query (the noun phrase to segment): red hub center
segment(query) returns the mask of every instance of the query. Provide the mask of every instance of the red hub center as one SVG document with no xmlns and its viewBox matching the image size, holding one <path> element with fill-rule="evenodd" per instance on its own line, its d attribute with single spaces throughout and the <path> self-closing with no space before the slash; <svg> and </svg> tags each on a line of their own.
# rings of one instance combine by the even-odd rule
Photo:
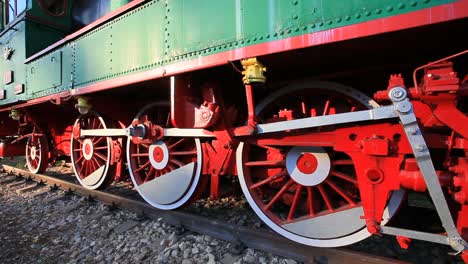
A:
<svg viewBox="0 0 468 264">
<path fill-rule="evenodd" d="M 163 149 L 160 147 L 156 147 L 155 149 L 154 147 L 153 153 L 153 157 L 156 162 L 158 162 L 158 163 L 163 161 L 164 157 Z"/>
<path fill-rule="evenodd" d="M 313 154 L 309 153 L 303 153 L 298 159 L 296 163 L 296 165 L 298 169 L 301 173 L 307 174 L 311 174 L 316 171 L 318 164 L 317 158 Z"/>
<path fill-rule="evenodd" d="M 90 155 L 91 153 L 91 148 L 89 144 L 87 144 L 84 146 L 84 150 L 86 155 Z"/>
</svg>

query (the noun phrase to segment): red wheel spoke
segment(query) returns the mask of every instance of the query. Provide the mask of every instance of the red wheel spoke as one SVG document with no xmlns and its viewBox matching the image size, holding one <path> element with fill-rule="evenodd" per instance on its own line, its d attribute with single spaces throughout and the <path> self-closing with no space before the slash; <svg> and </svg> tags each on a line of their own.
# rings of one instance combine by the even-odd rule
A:
<svg viewBox="0 0 468 264">
<path fill-rule="evenodd" d="M 96 163 L 98 168 L 101 168 L 99 167 L 103 166 L 96 157 L 93 156 L 91 160 L 92 160 Z"/>
<path fill-rule="evenodd" d="M 254 161 L 246 162 L 245 165 L 246 166 L 250 167 L 259 166 L 279 167 L 284 167 L 285 165 L 285 160 L 266 160 L 264 161 Z"/>
<path fill-rule="evenodd" d="M 169 170 L 170 171 L 174 171 L 176 168 L 173 166 L 169 164 L 167 166 Z"/>
<path fill-rule="evenodd" d="M 134 173 L 137 173 L 141 171 L 149 165 L 150 165 L 150 161 L 149 161 L 144 164 L 139 168 L 134 171 Z"/>
<path fill-rule="evenodd" d="M 92 141 L 94 145 L 99 145 L 97 144 L 101 143 L 101 141 L 106 137 L 99 137 L 98 136 L 97 141 L 95 137 Z"/>
<path fill-rule="evenodd" d="M 328 111 L 329 111 L 330 101 L 331 100 L 327 100 L 325 104 L 323 114 L 321 115 L 327 115 Z"/>
<path fill-rule="evenodd" d="M 103 146 L 99 147 L 94 147 L 94 150 L 107 150 L 108 147 L 106 146 Z"/>
<path fill-rule="evenodd" d="M 183 142 L 186 141 L 186 138 L 183 138 L 179 140 L 169 146 L 168 147 L 169 151 L 170 150 L 174 148 Z"/>
<path fill-rule="evenodd" d="M 170 160 L 169 158 L 169 161 L 180 167 L 182 167 L 185 165 L 183 163 L 175 159 L 171 158 Z"/>
<path fill-rule="evenodd" d="M 271 177 L 268 177 L 268 178 L 254 184 L 249 187 L 250 190 L 253 190 L 266 184 L 278 179 L 282 178 L 287 175 L 287 174 L 286 170 L 283 170 L 283 171 Z"/>
<path fill-rule="evenodd" d="M 93 171 L 93 165 L 91 161 L 87 161 L 87 171 L 86 176 L 89 176 Z"/>
<path fill-rule="evenodd" d="M 75 163 L 79 163 L 84 157 L 85 156 L 81 156 L 78 158 L 79 159 L 75 161 Z"/>
<path fill-rule="evenodd" d="M 134 153 L 136 154 L 131 154 L 131 157 L 148 157 L 149 153 Z"/>
<path fill-rule="evenodd" d="M 350 160 L 339 160 L 333 161 L 333 165 L 353 165 L 353 161 L 349 159 Z"/>
<path fill-rule="evenodd" d="M 299 184 L 297 184 L 296 190 L 291 207 L 289 211 L 288 218 L 286 219 L 291 220 L 292 220 L 294 216 L 294 213 L 296 209 L 299 199 L 300 201 L 300 197 L 301 191 L 303 186 Z"/>
<path fill-rule="evenodd" d="M 195 150 L 191 150 L 193 151 L 176 151 L 170 152 L 170 155 L 177 156 L 193 155 L 197 155 L 197 151 Z"/>
<path fill-rule="evenodd" d="M 89 163 L 90 169 L 89 174 L 93 173 L 95 171 L 100 167 L 98 165 L 96 168 L 95 162 L 91 159 L 90 161 L 89 159 Z"/>
<path fill-rule="evenodd" d="M 355 202 L 340 188 L 332 182 L 330 180 L 326 180 L 326 183 L 345 199 L 349 204 L 354 205 L 355 205 Z"/>
<path fill-rule="evenodd" d="M 95 128 L 95 126 L 96 118 L 93 118 L 92 121 L 92 123 L 90 127 L 91 129 Z"/>
<path fill-rule="evenodd" d="M 146 182 L 150 180 L 152 178 L 150 178 L 152 174 L 155 174 L 156 170 L 155 171 L 154 167 L 151 166 L 150 170 L 149 170 L 147 174 L 146 172 L 146 178 L 145 176 L 144 182 Z"/>
<path fill-rule="evenodd" d="M 86 160 L 83 160 L 82 165 L 78 174 L 81 176 L 83 175 L 83 172 L 86 173 Z"/>
<path fill-rule="evenodd" d="M 107 162 L 107 158 L 98 152 L 94 152 L 94 156 L 95 155 L 104 161 Z"/>
<path fill-rule="evenodd" d="M 328 196 L 325 191 L 321 185 L 318 185 L 318 188 L 321 195 L 329 211 L 333 211 L 333 208 L 330 201 Z"/>
<path fill-rule="evenodd" d="M 83 162 L 82 162 L 80 170 L 79 170 L 78 174 L 81 176 L 85 168 L 86 164 L 86 160 L 83 159 Z"/>
<path fill-rule="evenodd" d="M 332 171 L 331 174 L 332 175 L 347 181 L 353 183 L 357 185 L 357 181 L 349 176 L 349 175 L 339 172 L 335 171 Z"/>
<path fill-rule="evenodd" d="M 307 202 L 310 216 L 314 216 L 315 214 L 313 206 L 313 191 L 312 186 L 308 186 L 307 189 L 307 194 L 308 194 L 307 198 Z"/>
<path fill-rule="evenodd" d="M 73 150 L 75 152 L 79 152 L 83 150 L 77 148 Z"/>
<path fill-rule="evenodd" d="M 294 183 L 293 179 L 290 179 L 287 183 L 287 184 L 283 186 L 280 190 L 272 199 L 263 209 L 265 211 L 269 210 L 278 200 L 289 187 Z"/>
<path fill-rule="evenodd" d="M 168 127 L 170 126 L 171 119 L 170 116 L 170 112 L 169 112 L 166 119 L 166 125 L 165 123 L 166 127 Z"/>
</svg>

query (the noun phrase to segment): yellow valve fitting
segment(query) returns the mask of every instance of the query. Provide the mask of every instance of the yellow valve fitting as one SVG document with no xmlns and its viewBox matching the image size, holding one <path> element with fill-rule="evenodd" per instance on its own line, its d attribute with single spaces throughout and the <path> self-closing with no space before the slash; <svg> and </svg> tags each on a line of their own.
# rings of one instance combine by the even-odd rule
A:
<svg viewBox="0 0 468 264">
<path fill-rule="evenodd" d="M 244 84 L 259 83 L 265 83 L 266 81 L 266 77 L 264 76 L 264 72 L 266 72 L 266 67 L 263 66 L 257 59 L 258 58 L 248 58 L 250 59 L 245 59 L 241 61 L 244 71 L 242 71 Z"/>
<path fill-rule="evenodd" d="M 88 98 L 80 96 L 78 96 L 77 99 L 77 103 L 75 106 L 75 107 L 80 113 L 81 114 L 87 114 L 92 107 L 93 106 L 89 103 Z"/>
<path fill-rule="evenodd" d="M 25 115 L 19 110 L 17 109 L 12 109 L 9 115 L 9 117 L 13 119 L 14 120 L 18 120 L 23 116 Z"/>
</svg>

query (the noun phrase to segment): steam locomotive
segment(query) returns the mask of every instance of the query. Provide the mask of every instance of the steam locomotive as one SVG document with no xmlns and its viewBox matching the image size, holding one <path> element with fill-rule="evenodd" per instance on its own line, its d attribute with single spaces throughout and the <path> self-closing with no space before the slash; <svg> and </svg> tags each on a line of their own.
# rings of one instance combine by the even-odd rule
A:
<svg viewBox="0 0 468 264">
<path fill-rule="evenodd" d="M 1 0 L 0 48 L 3 53 L 0 64 L 3 81 L 0 91 L 0 157 L 25 156 L 27 167 L 32 173 L 41 173 L 55 160 L 70 157 L 77 180 L 88 189 L 104 188 L 113 181 L 131 180 L 136 190 L 152 206 L 164 210 L 180 208 L 203 196 L 220 197 L 240 187 L 253 210 L 273 230 L 294 241 L 316 247 L 335 247 L 353 244 L 372 235 L 383 234 L 396 236 L 403 248 L 414 238 L 449 245 L 457 252 L 465 254 L 468 236 L 468 136 L 466 98 L 468 89 L 466 44 L 460 40 L 468 25 L 468 0 L 357 0 L 353 1 L 259 0 L 216 1 L 212 0 Z M 432 209 L 440 219 L 439 232 L 407 228 L 392 221 L 411 198 L 411 193 L 420 193 L 432 202 Z"/>
</svg>

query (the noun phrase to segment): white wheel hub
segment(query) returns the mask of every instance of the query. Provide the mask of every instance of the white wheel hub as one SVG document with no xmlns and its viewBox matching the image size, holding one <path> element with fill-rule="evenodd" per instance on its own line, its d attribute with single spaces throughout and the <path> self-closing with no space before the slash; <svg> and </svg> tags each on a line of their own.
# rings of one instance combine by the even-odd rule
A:
<svg viewBox="0 0 468 264">
<path fill-rule="evenodd" d="M 35 160 L 36 158 L 36 147 L 34 146 L 33 145 L 30 149 L 30 156 L 32 160 Z"/>
<path fill-rule="evenodd" d="M 91 140 L 92 139 L 85 139 L 83 143 L 83 147 L 82 150 L 83 156 L 86 160 L 90 160 L 93 156 L 94 149 L 93 144 Z"/>
<path fill-rule="evenodd" d="M 329 175 L 331 164 L 329 156 L 325 149 L 320 147 L 293 147 L 288 153 L 286 157 L 286 168 L 291 177 L 298 183 L 304 186 L 314 186 L 323 182 Z"/>
<path fill-rule="evenodd" d="M 159 170 L 164 169 L 167 165 L 169 161 L 169 151 L 167 145 L 162 141 L 158 141 L 150 146 L 149 149 L 149 159 L 151 164 L 155 169 Z"/>
</svg>

